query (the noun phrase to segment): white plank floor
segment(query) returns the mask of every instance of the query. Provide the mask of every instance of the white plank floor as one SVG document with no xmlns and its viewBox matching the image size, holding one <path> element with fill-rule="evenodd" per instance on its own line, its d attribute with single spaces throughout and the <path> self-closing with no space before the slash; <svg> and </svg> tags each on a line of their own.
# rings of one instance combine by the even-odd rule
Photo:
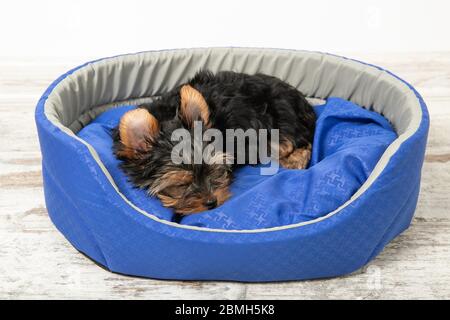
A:
<svg viewBox="0 0 450 320">
<path fill-rule="evenodd" d="M 346 54 L 351 57 L 386 67 L 414 85 L 424 97 L 428 105 L 432 123 L 430 132 L 419 203 L 412 226 L 394 241 L 369 265 L 349 276 L 326 280 L 261 284 L 249 284 L 218 282 L 180 282 L 139 279 L 113 274 L 105 271 L 77 252 L 56 230 L 47 216 L 43 195 L 40 163 L 41 159 L 34 121 L 34 107 L 39 97 L 50 82 L 70 68 L 84 61 L 80 59 L 69 58 L 42 61 L 38 59 L 0 59 L 0 284 L 0 298 L 12 299 L 23 298 L 80 298 L 208 299 L 260 299 L 271 298 L 302 299 L 353 298 L 357 299 L 410 298 L 450 298 L 450 62 L 450 52 L 446 53 L 368 54 Z"/>
</svg>

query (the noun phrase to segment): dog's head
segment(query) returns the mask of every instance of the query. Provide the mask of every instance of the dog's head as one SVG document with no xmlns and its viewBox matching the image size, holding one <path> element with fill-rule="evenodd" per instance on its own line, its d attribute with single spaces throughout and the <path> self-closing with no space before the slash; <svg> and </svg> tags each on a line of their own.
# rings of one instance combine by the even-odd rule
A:
<svg viewBox="0 0 450 320">
<path fill-rule="evenodd" d="M 215 208 L 227 200 L 230 195 L 229 187 L 232 177 L 232 173 L 229 154 L 218 151 L 214 153 L 204 152 L 208 145 L 195 139 L 193 132 L 197 124 L 201 124 L 202 133 L 210 127 L 210 113 L 208 105 L 202 95 L 191 86 L 186 85 L 180 88 L 180 104 L 178 108 L 178 115 L 172 120 L 160 123 L 147 109 L 140 108 L 127 112 L 121 119 L 118 132 L 119 137 L 115 145 L 115 153 L 118 158 L 123 160 L 122 167 L 131 178 L 135 185 L 146 190 L 160 199 L 164 206 L 173 208 L 177 214 L 189 214 Z M 183 144 L 173 139 L 173 132 L 178 129 L 182 129 L 191 136 L 189 140 L 185 140 Z M 180 157 L 181 150 L 181 161 L 174 161 L 174 155 Z M 201 152 L 200 162 L 194 158 Z"/>
</svg>

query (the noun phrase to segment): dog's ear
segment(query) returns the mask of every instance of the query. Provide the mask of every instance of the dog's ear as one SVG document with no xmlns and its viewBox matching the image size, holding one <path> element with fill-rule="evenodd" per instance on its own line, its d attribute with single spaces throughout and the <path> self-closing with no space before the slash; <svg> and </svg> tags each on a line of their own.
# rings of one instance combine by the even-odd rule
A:
<svg viewBox="0 0 450 320">
<path fill-rule="evenodd" d="M 180 115 L 182 120 L 188 127 L 192 127 L 195 121 L 202 121 L 205 126 L 209 127 L 209 119 L 210 115 L 209 108 L 204 98 L 201 93 L 190 85 L 183 85 L 180 90 Z"/>
<path fill-rule="evenodd" d="M 150 151 L 152 142 L 155 140 L 159 133 L 160 129 L 159 124 L 157 119 L 145 109 L 139 108 L 127 112 L 121 118 L 119 126 L 119 136 L 123 147 L 118 151 L 118 155 L 127 158 L 137 158 L 141 153 Z"/>
</svg>

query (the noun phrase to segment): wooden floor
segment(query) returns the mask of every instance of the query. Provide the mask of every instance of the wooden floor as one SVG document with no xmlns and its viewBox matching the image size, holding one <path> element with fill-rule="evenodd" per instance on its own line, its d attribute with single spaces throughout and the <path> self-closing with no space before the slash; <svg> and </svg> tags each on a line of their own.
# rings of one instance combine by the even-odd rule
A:
<svg viewBox="0 0 450 320">
<path fill-rule="evenodd" d="M 75 250 L 52 225 L 47 215 L 43 194 L 40 163 L 41 159 L 34 121 L 34 108 L 39 97 L 52 80 L 70 68 L 84 61 L 77 59 L 59 59 L 42 61 L 38 59 L 0 59 L 0 298 L 76 298 L 198 299 L 263 299 L 267 298 L 306 299 L 316 298 L 321 299 L 445 298 L 450 299 L 450 56 L 450 52 L 426 54 L 350 54 L 349 56 L 387 68 L 410 82 L 425 97 L 431 116 L 431 125 L 418 208 L 411 228 L 398 237 L 369 265 L 349 276 L 326 280 L 261 284 L 249 284 L 218 282 L 196 282 L 160 281 L 127 277 L 110 273 L 98 267 Z"/>
</svg>

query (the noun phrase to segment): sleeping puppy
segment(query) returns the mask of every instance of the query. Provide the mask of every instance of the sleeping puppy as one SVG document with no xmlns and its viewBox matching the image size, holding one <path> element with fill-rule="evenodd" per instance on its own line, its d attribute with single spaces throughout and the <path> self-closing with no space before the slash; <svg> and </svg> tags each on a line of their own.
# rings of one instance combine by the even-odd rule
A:
<svg viewBox="0 0 450 320">
<path fill-rule="evenodd" d="M 230 196 L 229 186 L 233 178 L 233 171 L 241 165 L 252 164 L 252 153 L 259 155 L 260 148 L 265 147 L 276 151 L 278 161 L 283 167 L 293 169 L 302 169 L 306 167 L 310 158 L 316 118 L 312 107 L 301 92 L 278 78 L 262 74 L 251 75 L 226 71 L 215 73 L 207 71 L 200 71 L 189 81 L 171 90 L 149 104 L 140 105 L 137 109 L 128 112 L 122 117 L 119 125 L 114 131 L 114 153 L 122 162 L 121 166 L 135 186 L 144 189 L 161 200 L 164 206 L 173 208 L 176 213 L 186 215 L 214 208 L 224 203 Z M 279 139 L 276 143 L 264 141 L 257 135 L 256 140 L 245 139 L 244 150 L 232 147 L 233 151 L 209 153 L 207 149 L 211 144 L 193 139 L 183 145 L 183 150 L 188 152 L 181 156 L 184 161 L 174 161 L 174 151 L 179 145 L 179 139 L 174 139 L 180 129 L 195 136 L 196 131 L 204 135 L 212 128 L 226 136 L 230 129 L 248 132 L 266 130 L 272 132 L 277 129 Z M 203 156 L 201 162 L 195 161 L 194 157 L 200 152 Z M 224 146 L 225 142 L 218 139 L 215 144 Z M 255 163 L 262 163 L 258 155 Z"/>
</svg>

